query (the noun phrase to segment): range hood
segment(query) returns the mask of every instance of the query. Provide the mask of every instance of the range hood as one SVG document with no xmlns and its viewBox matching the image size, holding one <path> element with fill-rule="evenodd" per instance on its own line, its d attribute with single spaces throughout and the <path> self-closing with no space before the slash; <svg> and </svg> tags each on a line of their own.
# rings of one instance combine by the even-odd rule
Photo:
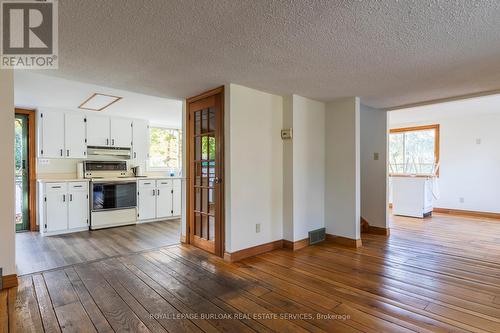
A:
<svg viewBox="0 0 500 333">
<path fill-rule="evenodd" d="M 131 149 L 129 148 L 110 147 L 92 146 L 88 146 L 87 151 L 87 155 L 90 156 L 106 156 L 124 159 L 130 159 L 131 157 Z"/>
</svg>

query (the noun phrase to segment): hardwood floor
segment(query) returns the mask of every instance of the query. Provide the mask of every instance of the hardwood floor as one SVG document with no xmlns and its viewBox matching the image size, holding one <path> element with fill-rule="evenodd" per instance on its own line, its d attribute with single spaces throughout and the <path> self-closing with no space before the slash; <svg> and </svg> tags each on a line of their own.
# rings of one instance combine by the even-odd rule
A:
<svg viewBox="0 0 500 333">
<path fill-rule="evenodd" d="M 157 222 L 147 223 L 128 226 L 54 236 L 42 236 L 37 232 L 26 232 L 16 234 L 16 263 L 18 275 L 23 275 L 90 261 L 146 250 L 179 243 L 180 239 L 180 219 Z"/>
<path fill-rule="evenodd" d="M 125 331 L 144 332 L 366 332 L 500 332 L 500 222 L 476 220 L 447 216 L 438 216 L 425 220 L 393 218 L 390 238 L 378 235 L 363 235 L 363 247 L 356 249 L 330 243 L 323 243 L 294 252 L 283 249 L 231 264 L 191 246 L 176 245 L 139 253 L 129 254 L 21 277 L 16 307 L 18 332 L 74 332 L 121 332 Z"/>
</svg>

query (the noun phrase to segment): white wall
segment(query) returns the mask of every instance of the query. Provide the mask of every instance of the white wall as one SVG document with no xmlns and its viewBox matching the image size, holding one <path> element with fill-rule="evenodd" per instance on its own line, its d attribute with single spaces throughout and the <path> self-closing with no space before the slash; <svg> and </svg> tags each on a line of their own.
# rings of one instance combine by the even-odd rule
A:
<svg viewBox="0 0 500 333">
<path fill-rule="evenodd" d="M 15 220 L 14 216 L 15 200 L 14 167 L 14 121 L 15 117 L 14 104 L 14 87 L 13 72 L 10 70 L 0 70 L 0 150 L 2 157 L 0 160 L 0 173 L 2 176 L 2 196 L 0 202 L 0 265 L 3 269 L 3 275 L 16 274 L 15 263 Z"/>
<path fill-rule="evenodd" d="M 295 138 L 291 140 L 283 140 L 283 217 L 283 239 L 290 241 L 294 241 L 294 186 L 293 182 L 294 174 L 294 167 L 293 169 L 294 161 L 293 157 L 294 143 Z M 293 95 L 287 95 L 283 97 L 283 128 L 293 128 L 294 124 L 293 107 Z"/>
<path fill-rule="evenodd" d="M 312 100 L 293 94 L 293 238 L 294 242 L 308 237 L 308 232 L 325 226 L 325 103 Z"/>
<path fill-rule="evenodd" d="M 499 129 L 500 121 L 500 105 L 498 101 L 490 108 L 490 98 L 482 98 L 474 102 L 468 101 L 466 111 L 458 104 L 452 104 L 457 111 L 453 112 L 448 105 L 443 104 L 442 109 L 447 111 L 440 112 L 439 105 L 426 108 L 422 107 L 417 110 L 402 110 L 390 112 L 390 127 L 395 128 L 435 124 L 440 124 L 440 156 L 441 166 L 438 180 L 440 196 L 434 203 L 434 207 L 487 212 L 500 213 L 500 133 Z M 464 202 L 459 202 L 462 197 Z"/>
<path fill-rule="evenodd" d="M 386 111 L 376 109 L 360 104 L 360 140 L 361 200 L 361 216 L 372 226 L 384 228 L 388 228 L 388 188 L 387 167 L 388 119 Z M 379 155 L 378 160 L 375 160 L 374 153 Z"/>
<path fill-rule="evenodd" d="M 326 179 L 325 202 L 325 224 L 327 233 L 353 239 L 360 239 L 360 120 L 360 103 L 358 97 L 347 97 L 327 103 L 325 120 L 326 128 Z"/>
<path fill-rule="evenodd" d="M 234 84 L 230 84 L 225 91 L 226 96 L 225 143 L 226 182 L 225 186 L 226 196 L 226 239 L 225 250 L 230 253 L 250 247 L 282 239 L 283 195 L 283 165 L 282 142 L 280 135 L 282 124 L 283 97 L 266 93 Z M 261 233 L 256 233 L 256 223 L 261 223 Z"/>
</svg>

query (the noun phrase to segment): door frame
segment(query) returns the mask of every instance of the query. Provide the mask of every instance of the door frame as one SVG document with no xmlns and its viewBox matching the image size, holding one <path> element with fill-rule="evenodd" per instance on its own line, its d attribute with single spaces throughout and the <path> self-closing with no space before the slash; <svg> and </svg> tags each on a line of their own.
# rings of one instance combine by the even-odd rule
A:
<svg viewBox="0 0 500 333">
<path fill-rule="evenodd" d="M 224 143 L 225 131 L 224 126 L 225 120 L 224 111 L 225 102 L 224 85 L 216 88 L 186 99 L 186 106 L 185 110 L 186 114 L 186 140 L 185 144 L 186 148 L 186 179 L 187 183 L 186 196 L 186 232 L 185 243 L 190 244 L 190 240 L 191 210 L 194 206 L 193 197 L 191 193 L 193 178 L 191 144 L 190 108 L 190 104 L 194 103 L 202 99 L 220 94 L 221 95 L 220 112 L 220 117 L 221 121 L 218 125 L 220 128 L 220 137 L 217 143 L 217 151 L 219 154 L 220 173 L 222 181 L 219 185 L 219 193 L 218 198 L 220 212 L 217 212 L 220 222 L 220 233 L 216 234 L 215 255 L 223 258 L 225 251 L 225 167 L 224 163 L 225 159 Z"/>
<path fill-rule="evenodd" d="M 29 172 L 28 177 L 29 181 L 28 192 L 29 201 L 28 205 L 29 213 L 29 231 L 39 231 L 36 218 L 36 206 L 37 202 L 36 189 L 36 119 L 35 110 L 29 109 L 15 108 L 15 114 L 27 115 L 28 119 L 28 166 Z"/>
</svg>

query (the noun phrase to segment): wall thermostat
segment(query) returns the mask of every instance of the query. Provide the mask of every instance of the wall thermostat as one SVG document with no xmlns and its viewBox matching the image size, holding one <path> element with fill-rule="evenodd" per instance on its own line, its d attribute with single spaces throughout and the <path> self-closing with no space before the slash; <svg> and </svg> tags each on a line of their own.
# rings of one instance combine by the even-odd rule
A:
<svg viewBox="0 0 500 333">
<path fill-rule="evenodd" d="M 290 128 L 288 129 L 282 129 L 281 132 L 281 138 L 284 140 L 292 139 L 292 129 Z"/>
</svg>

